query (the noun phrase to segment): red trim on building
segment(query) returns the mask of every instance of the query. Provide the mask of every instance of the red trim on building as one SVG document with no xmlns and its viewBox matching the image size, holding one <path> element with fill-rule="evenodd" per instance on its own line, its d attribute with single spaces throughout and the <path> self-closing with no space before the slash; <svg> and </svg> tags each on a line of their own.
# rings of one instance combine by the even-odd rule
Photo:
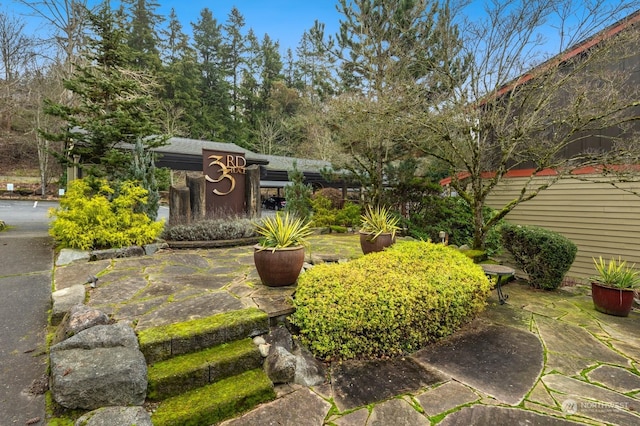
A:
<svg viewBox="0 0 640 426">
<path fill-rule="evenodd" d="M 634 165 L 607 165 L 606 168 L 603 166 L 590 166 L 574 169 L 570 174 L 572 175 L 599 174 L 606 170 L 609 170 L 618 172 L 627 170 L 636 172 L 640 171 L 640 164 Z M 506 178 L 511 178 L 528 177 L 533 175 L 535 171 L 534 167 L 527 169 L 516 169 L 508 171 L 503 177 Z M 546 168 L 534 174 L 537 176 L 552 176 L 560 174 L 554 169 Z M 489 171 L 480 173 L 483 179 L 489 179 L 495 177 L 495 172 Z M 457 175 L 457 180 L 464 180 L 472 175 L 468 172 L 459 172 Z M 441 186 L 445 186 L 450 185 L 453 179 L 452 177 L 448 177 L 439 181 Z"/>
</svg>

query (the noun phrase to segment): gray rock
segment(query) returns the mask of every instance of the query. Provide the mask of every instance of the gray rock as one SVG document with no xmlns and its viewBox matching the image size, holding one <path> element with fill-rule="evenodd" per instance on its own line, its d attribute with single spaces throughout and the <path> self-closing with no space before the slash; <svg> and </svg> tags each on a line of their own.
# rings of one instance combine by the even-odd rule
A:
<svg viewBox="0 0 640 426">
<path fill-rule="evenodd" d="M 302 388 L 286 395 L 270 403 L 262 404 L 255 409 L 240 417 L 221 423 L 221 426 L 276 425 L 323 425 L 326 416 L 331 408 L 331 404 L 307 388 Z"/>
<path fill-rule="evenodd" d="M 143 355 L 139 350 L 125 347 L 113 347 L 111 348 L 98 348 L 90 350 L 76 349 L 52 351 L 50 355 L 51 381 L 51 390 L 53 397 L 57 403 L 66 408 L 91 410 L 106 406 L 116 406 L 143 405 L 146 396 L 147 382 L 147 366 Z"/>
<path fill-rule="evenodd" d="M 273 383 L 290 383 L 294 381 L 297 362 L 297 358 L 286 349 L 280 346 L 272 349 L 265 360 L 264 365 L 265 372 Z"/>
<path fill-rule="evenodd" d="M 99 325 L 85 330 L 49 348 L 51 352 L 74 349 L 82 349 L 89 350 L 99 348 L 106 348 L 123 347 L 133 349 L 139 349 L 138 341 L 134 331 L 129 324 L 122 322 L 117 324 L 107 325 Z"/>
<path fill-rule="evenodd" d="M 84 304 L 86 294 L 84 286 L 80 284 L 77 284 L 72 286 L 52 293 L 52 311 L 51 322 L 54 326 L 59 324 L 67 313 L 70 311 L 73 306 Z"/>
<path fill-rule="evenodd" d="M 141 407 L 103 407 L 90 412 L 82 416 L 75 422 L 75 426 L 153 426 L 149 414 Z"/>
<path fill-rule="evenodd" d="M 398 425 L 425 425 L 429 423 L 426 417 L 420 413 L 405 400 L 401 399 L 392 399 L 376 405 L 375 405 L 367 422 L 367 425 L 375 426 Z"/>
<path fill-rule="evenodd" d="M 62 249 L 59 254 L 56 260 L 56 266 L 61 266 L 66 265 L 74 261 L 79 260 L 89 260 L 89 252 L 81 250 L 69 249 Z"/>
<path fill-rule="evenodd" d="M 123 258 L 141 256 L 145 255 L 145 250 L 139 246 L 132 246 L 128 247 L 112 249 L 100 250 L 95 250 L 90 253 L 89 260 L 92 261 L 117 258 Z"/>
<path fill-rule="evenodd" d="M 258 348 L 260 353 L 263 358 L 266 358 L 269 354 L 271 346 L 271 345 L 265 343 L 265 344 L 258 345 Z"/>
<path fill-rule="evenodd" d="M 285 327 L 272 327 L 268 335 L 265 336 L 265 341 L 273 347 L 271 348 L 281 347 L 285 349 L 289 352 L 293 352 L 293 339 L 289 330 Z"/>
<path fill-rule="evenodd" d="M 147 244 L 143 246 L 144 251 L 146 256 L 147 255 L 151 255 L 162 249 L 165 249 L 169 247 L 168 244 L 163 242 L 164 243 L 157 243 Z"/>
<path fill-rule="evenodd" d="M 85 305 L 74 305 L 64 318 L 60 324 L 54 341 L 51 343 L 55 344 L 64 340 L 82 331 L 95 326 L 108 324 L 109 318 L 106 314 L 94 308 L 89 307 Z"/>
<path fill-rule="evenodd" d="M 294 379 L 294 383 L 306 386 L 316 386 L 325 382 L 326 374 L 326 369 L 324 365 L 316 359 L 313 356 L 306 348 L 299 348 L 293 353 L 296 357 L 296 366 Z"/>
</svg>

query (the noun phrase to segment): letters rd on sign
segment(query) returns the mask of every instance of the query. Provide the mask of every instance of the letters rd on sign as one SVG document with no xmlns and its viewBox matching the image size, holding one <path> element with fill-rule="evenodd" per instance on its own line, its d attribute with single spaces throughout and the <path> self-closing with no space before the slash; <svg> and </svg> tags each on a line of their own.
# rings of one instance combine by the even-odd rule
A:
<svg viewBox="0 0 640 426">
<path fill-rule="evenodd" d="M 236 153 L 208 150 L 203 148 L 203 171 L 206 183 L 206 192 L 205 199 L 207 212 L 218 212 L 232 214 L 243 214 L 245 211 L 245 176 L 246 160 L 243 153 Z"/>
</svg>

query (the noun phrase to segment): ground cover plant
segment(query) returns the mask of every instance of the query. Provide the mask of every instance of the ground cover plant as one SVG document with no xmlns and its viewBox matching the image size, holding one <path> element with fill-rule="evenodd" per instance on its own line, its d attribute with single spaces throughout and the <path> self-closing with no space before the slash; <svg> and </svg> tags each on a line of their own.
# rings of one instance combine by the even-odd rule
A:
<svg viewBox="0 0 640 426">
<path fill-rule="evenodd" d="M 450 247 L 423 241 L 401 241 L 383 252 L 373 253 L 346 263 L 318 265 L 299 277 L 294 303 L 296 310 L 290 319 L 299 330 L 300 339 L 318 358 L 329 360 L 364 359 L 398 355 L 409 353 L 452 333 L 483 310 L 491 287 L 481 268 L 465 255 Z"/>
</svg>

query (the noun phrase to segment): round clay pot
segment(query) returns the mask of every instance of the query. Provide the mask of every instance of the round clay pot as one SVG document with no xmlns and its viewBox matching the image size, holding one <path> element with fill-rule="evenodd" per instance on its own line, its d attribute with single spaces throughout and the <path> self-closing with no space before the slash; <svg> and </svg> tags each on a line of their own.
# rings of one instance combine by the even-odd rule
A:
<svg viewBox="0 0 640 426">
<path fill-rule="evenodd" d="M 372 237 L 376 234 L 372 233 L 359 232 L 360 236 L 360 242 L 361 248 L 364 254 L 381 251 L 385 248 L 391 246 L 395 241 L 395 237 L 392 237 L 392 233 L 382 233 L 376 238 L 372 240 Z"/>
<path fill-rule="evenodd" d="M 258 273 L 263 284 L 267 286 L 275 287 L 293 285 L 296 281 L 301 271 L 304 261 L 304 246 L 300 246 L 283 248 L 279 248 L 274 251 L 272 248 L 264 248 L 259 245 L 254 245 L 254 262 Z"/>
<path fill-rule="evenodd" d="M 628 316 L 632 308 L 635 293 L 633 289 L 621 289 L 605 286 L 593 281 L 591 284 L 592 290 L 592 301 L 593 299 L 595 309 L 600 312 L 612 315 L 624 317 Z"/>
</svg>

